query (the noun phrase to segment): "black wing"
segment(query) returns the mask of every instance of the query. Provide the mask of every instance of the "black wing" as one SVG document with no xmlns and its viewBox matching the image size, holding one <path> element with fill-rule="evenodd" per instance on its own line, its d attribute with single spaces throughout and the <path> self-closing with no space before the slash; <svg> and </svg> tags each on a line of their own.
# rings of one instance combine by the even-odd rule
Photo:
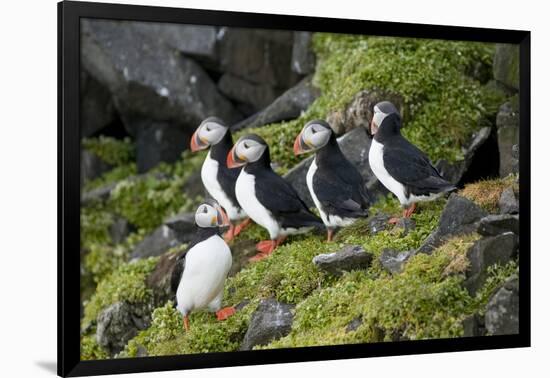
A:
<svg viewBox="0 0 550 378">
<path fill-rule="evenodd" d="M 441 176 L 437 170 L 431 163 L 427 156 L 419 149 L 400 135 L 398 138 L 392 139 L 391 143 L 385 143 L 383 152 L 384 165 L 389 174 L 399 182 L 405 185 L 408 191 L 415 195 L 426 195 L 453 190 L 455 187 Z"/>
<path fill-rule="evenodd" d="M 307 206 L 299 196 L 294 188 L 284 179 L 271 170 L 267 170 L 256 173 L 255 194 L 258 199 L 277 219 L 283 227 L 289 227 L 298 228 L 308 226 L 322 226 L 323 224 L 321 220 L 309 210 Z"/>
<path fill-rule="evenodd" d="M 177 295 L 176 294 L 185 266 L 185 256 L 190 248 L 188 248 L 177 256 L 176 261 L 171 277 L 171 291 L 173 295 Z"/>
<path fill-rule="evenodd" d="M 313 178 L 313 188 L 318 199 L 326 212 L 340 216 L 349 217 L 359 217 L 367 215 L 370 204 L 370 197 L 367 191 L 363 178 L 354 166 L 343 156 L 338 156 L 334 155 L 326 167 L 323 163 L 318 163 L 318 168 Z"/>
</svg>

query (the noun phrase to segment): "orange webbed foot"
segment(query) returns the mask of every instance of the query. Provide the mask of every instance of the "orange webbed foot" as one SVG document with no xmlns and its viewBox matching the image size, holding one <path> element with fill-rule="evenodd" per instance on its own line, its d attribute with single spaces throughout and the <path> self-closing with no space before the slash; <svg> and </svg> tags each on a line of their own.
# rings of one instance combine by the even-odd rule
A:
<svg viewBox="0 0 550 378">
<path fill-rule="evenodd" d="M 216 312 L 216 316 L 218 321 L 221 321 L 225 320 L 236 313 L 236 309 L 232 306 L 228 307 L 226 307 L 221 309 Z"/>
</svg>

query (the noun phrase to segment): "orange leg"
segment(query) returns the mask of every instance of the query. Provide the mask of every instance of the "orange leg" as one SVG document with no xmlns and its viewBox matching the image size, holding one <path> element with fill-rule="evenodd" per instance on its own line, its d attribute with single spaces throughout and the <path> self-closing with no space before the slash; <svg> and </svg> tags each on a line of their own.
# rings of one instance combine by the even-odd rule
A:
<svg viewBox="0 0 550 378">
<path fill-rule="evenodd" d="M 238 235 L 252 223 L 252 222 L 251 218 L 248 218 L 246 219 L 235 227 L 233 237 L 234 235 L 234 237 Z"/>
<path fill-rule="evenodd" d="M 332 242 L 333 240 L 334 233 L 334 229 L 328 228 L 327 229 L 327 242 Z"/>
<path fill-rule="evenodd" d="M 254 256 L 249 259 L 250 262 L 254 262 L 259 261 L 269 256 L 279 245 L 283 243 L 287 236 L 282 236 L 275 240 L 263 241 L 259 242 L 256 246 L 257 250 L 261 252 Z"/>
<path fill-rule="evenodd" d="M 235 226 L 231 223 L 230 222 L 229 228 L 224 235 L 224 239 L 226 242 L 227 243 L 231 242 L 236 235 L 235 232 Z"/>
<path fill-rule="evenodd" d="M 221 309 L 216 312 L 216 316 L 218 321 L 222 321 L 225 320 L 231 316 L 236 313 L 236 309 L 232 306 L 228 307 L 226 307 Z"/>
<path fill-rule="evenodd" d="M 408 218 L 410 218 L 412 214 L 413 214 L 416 209 L 417 206 L 416 203 L 413 203 L 408 209 L 404 210 L 403 215 L 403 217 Z"/>
<path fill-rule="evenodd" d="M 388 222 L 390 224 L 396 224 L 400 219 L 401 218 L 393 217 L 389 219 Z"/>
<path fill-rule="evenodd" d="M 185 315 L 183 319 L 184 323 L 184 327 L 186 331 L 189 331 L 190 329 L 189 323 L 189 319 L 188 315 Z"/>
</svg>

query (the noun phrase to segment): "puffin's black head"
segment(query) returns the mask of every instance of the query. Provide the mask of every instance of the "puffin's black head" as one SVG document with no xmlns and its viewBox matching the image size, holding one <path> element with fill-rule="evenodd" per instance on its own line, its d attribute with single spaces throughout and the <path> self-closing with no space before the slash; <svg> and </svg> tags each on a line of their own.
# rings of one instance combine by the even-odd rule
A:
<svg viewBox="0 0 550 378">
<path fill-rule="evenodd" d="M 220 227 L 229 225 L 229 219 L 227 215 L 223 209 L 216 201 L 212 200 L 204 200 L 198 207 L 195 214 L 195 222 L 199 227 L 203 228 Z"/>
<path fill-rule="evenodd" d="M 208 117 L 201 123 L 191 138 L 191 150 L 194 152 L 205 149 L 212 145 L 219 143 L 223 138 L 227 132 L 229 128 L 221 119 L 214 117 Z"/>
<path fill-rule="evenodd" d="M 325 146 L 329 141 L 333 133 L 332 129 L 328 123 L 322 120 L 312 120 L 305 125 L 299 135 L 296 137 L 294 145 L 294 154 L 297 155 L 316 150 Z"/>
<path fill-rule="evenodd" d="M 251 134 L 240 137 L 228 154 L 227 157 L 227 166 L 230 168 L 236 168 L 260 160 L 264 154 L 269 152 L 269 148 L 266 142 L 262 138 L 255 134 Z"/>
<path fill-rule="evenodd" d="M 373 113 L 373 118 L 371 122 L 370 129 L 370 134 L 375 137 L 384 119 L 388 116 L 393 114 L 397 116 L 399 125 L 399 129 L 401 127 L 401 123 L 400 114 L 396 107 L 392 103 L 388 101 L 383 101 L 378 103 L 374 106 Z"/>
</svg>

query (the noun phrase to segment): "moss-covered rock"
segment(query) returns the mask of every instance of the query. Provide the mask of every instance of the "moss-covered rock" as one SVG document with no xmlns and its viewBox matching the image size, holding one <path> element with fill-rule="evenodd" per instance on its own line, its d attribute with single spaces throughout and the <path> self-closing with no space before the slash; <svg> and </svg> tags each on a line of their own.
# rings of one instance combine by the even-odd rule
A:
<svg viewBox="0 0 550 378">
<path fill-rule="evenodd" d="M 511 186 L 516 194 L 519 190 L 519 186 L 516 175 L 509 175 L 508 177 L 486 180 L 482 180 L 474 183 L 468 184 L 460 191 L 460 194 L 474 202 L 481 207 L 492 213 L 498 212 L 499 206 L 499 201 L 504 190 L 505 190 Z"/>
</svg>

